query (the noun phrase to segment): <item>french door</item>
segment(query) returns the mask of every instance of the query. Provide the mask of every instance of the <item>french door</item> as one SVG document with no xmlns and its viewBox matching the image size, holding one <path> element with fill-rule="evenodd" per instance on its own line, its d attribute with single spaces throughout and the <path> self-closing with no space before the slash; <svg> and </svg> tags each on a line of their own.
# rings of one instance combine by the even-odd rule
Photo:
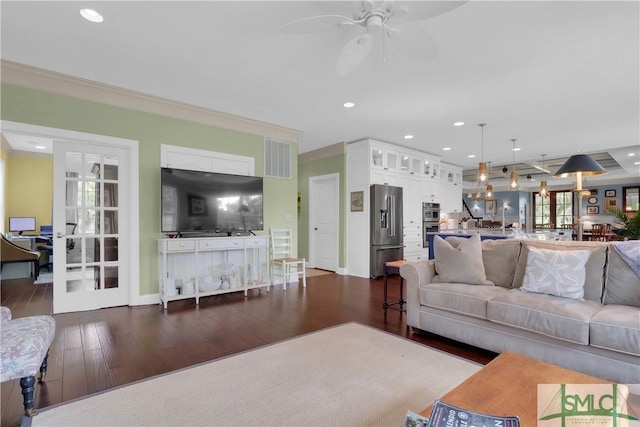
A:
<svg viewBox="0 0 640 427">
<path fill-rule="evenodd" d="M 53 143 L 54 169 L 53 219 L 54 233 L 54 288 L 53 311 L 57 313 L 87 310 L 129 304 L 128 264 L 129 237 L 128 211 L 129 153 L 126 149 L 84 142 L 57 141 Z"/>
</svg>

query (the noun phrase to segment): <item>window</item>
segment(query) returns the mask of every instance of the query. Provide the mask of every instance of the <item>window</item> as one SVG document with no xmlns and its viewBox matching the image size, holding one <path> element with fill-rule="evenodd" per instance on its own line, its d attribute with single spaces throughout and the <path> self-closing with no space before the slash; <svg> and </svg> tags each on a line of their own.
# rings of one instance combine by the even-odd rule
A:
<svg viewBox="0 0 640 427">
<path fill-rule="evenodd" d="M 639 197 L 640 187 L 637 186 L 633 187 L 623 187 L 623 209 L 625 212 L 636 211 L 639 209 Z"/>
<path fill-rule="evenodd" d="M 534 210 L 535 214 L 533 220 L 533 224 L 534 228 L 561 228 L 564 226 L 570 226 L 573 222 L 573 195 L 571 191 L 551 191 L 548 197 L 541 197 L 539 193 L 534 193 Z"/>
</svg>

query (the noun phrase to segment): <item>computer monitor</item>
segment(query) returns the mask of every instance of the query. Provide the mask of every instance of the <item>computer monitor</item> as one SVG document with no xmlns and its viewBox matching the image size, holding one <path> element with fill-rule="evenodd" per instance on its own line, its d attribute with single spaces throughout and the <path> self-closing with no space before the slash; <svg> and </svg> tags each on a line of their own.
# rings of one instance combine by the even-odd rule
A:
<svg viewBox="0 0 640 427">
<path fill-rule="evenodd" d="M 36 217 L 9 217 L 9 232 L 18 232 L 21 236 L 24 231 L 36 231 Z"/>
</svg>

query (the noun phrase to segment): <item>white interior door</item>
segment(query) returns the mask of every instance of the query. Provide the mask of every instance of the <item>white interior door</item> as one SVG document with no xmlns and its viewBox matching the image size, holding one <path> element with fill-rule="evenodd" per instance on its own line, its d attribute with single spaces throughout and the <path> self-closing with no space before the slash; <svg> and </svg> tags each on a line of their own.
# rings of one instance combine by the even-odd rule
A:
<svg viewBox="0 0 640 427">
<path fill-rule="evenodd" d="M 310 227 L 309 234 L 309 244 L 310 266 L 331 271 L 338 271 L 338 255 L 339 249 L 338 232 L 339 218 L 338 214 L 339 198 L 339 174 L 330 174 L 321 176 L 311 177 L 309 181 L 310 207 L 309 223 Z"/>
<path fill-rule="evenodd" d="M 129 274 L 128 270 L 130 225 L 128 219 L 129 153 L 127 149 L 84 142 L 54 141 L 54 192 L 53 197 L 54 255 L 54 294 L 53 305 L 54 313 L 88 310 L 129 304 Z"/>
</svg>

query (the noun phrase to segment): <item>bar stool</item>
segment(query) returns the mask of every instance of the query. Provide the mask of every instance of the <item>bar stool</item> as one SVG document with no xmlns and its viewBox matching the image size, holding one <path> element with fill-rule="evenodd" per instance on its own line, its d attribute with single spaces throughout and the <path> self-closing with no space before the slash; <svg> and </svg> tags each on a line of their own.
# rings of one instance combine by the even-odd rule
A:
<svg viewBox="0 0 640 427">
<path fill-rule="evenodd" d="M 385 262 L 384 277 L 384 298 L 383 307 L 385 314 L 389 308 L 396 309 L 401 312 L 407 311 L 403 308 L 405 301 L 403 298 L 403 279 L 400 275 L 400 267 L 407 262 L 403 260 L 396 260 L 392 261 Z M 400 297 L 398 301 L 390 302 L 387 301 L 388 297 L 388 276 L 391 274 L 395 274 L 399 275 L 399 281 L 398 281 L 400 289 Z M 399 307 L 393 307 L 397 305 Z"/>
</svg>

